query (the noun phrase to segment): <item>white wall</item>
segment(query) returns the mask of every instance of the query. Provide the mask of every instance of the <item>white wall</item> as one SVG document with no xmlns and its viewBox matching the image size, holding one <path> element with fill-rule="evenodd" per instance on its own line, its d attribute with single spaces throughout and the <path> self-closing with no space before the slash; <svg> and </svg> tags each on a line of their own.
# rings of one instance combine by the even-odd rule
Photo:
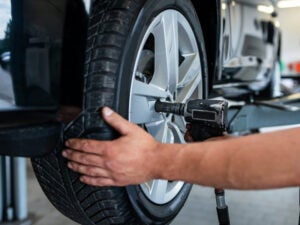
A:
<svg viewBox="0 0 300 225">
<path fill-rule="evenodd" d="M 278 10 L 282 33 L 282 59 L 284 63 L 288 63 L 298 61 L 300 61 L 300 7 L 297 8 L 283 9 Z"/>
</svg>

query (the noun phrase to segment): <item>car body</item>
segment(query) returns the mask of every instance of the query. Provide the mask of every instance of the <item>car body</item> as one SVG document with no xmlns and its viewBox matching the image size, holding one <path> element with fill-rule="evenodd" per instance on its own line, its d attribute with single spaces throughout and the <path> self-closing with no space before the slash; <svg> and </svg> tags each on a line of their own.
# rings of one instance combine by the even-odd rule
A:
<svg viewBox="0 0 300 225">
<path fill-rule="evenodd" d="M 210 75 L 210 88 L 217 83 L 233 83 L 248 87 L 257 92 L 267 85 L 270 79 L 267 72 L 278 58 L 278 52 L 280 40 L 279 31 L 276 26 L 276 18 L 264 13 L 260 13 L 257 9 L 257 5 L 272 5 L 271 1 L 225 0 L 221 1 L 211 1 L 211 3 L 201 3 L 197 1 L 192 1 L 199 13 L 198 17 L 203 25 L 203 32 L 206 40 Z M 17 69 L 13 68 L 11 73 L 16 73 L 20 78 L 20 84 L 17 78 L 13 82 L 15 91 L 23 94 L 16 93 L 16 106 L 27 107 L 56 107 L 60 104 L 57 98 L 53 93 L 59 93 L 63 87 L 58 81 L 60 76 L 62 77 L 60 69 L 66 62 L 62 61 L 63 37 L 69 35 L 63 32 L 68 28 L 64 24 L 65 14 L 71 3 L 67 6 L 66 1 L 56 1 L 53 6 L 47 1 L 42 1 L 38 4 L 31 0 L 23 0 L 21 4 L 14 2 L 6 1 L 2 2 L 1 15 L 6 15 L 2 18 L 2 24 L 9 24 L 11 20 L 10 9 L 15 15 L 15 32 L 21 32 L 20 20 L 25 21 L 21 35 L 17 37 L 10 37 L 13 43 L 11 51 L 12 51 L 12 64 L 27 65 Z M 26 101 L 32 97 L 25 89 L 24 84 L 25 79 L 28 86 L 39 87 L 43 94 L 50 93 L 46 104 L 45 99 L 41 103 Z M 32 35 L 25 50 L 20 47 L 21 39 L 26 36 Z M 2 42 L 8 41 L 4 38 L 6 27 L 2 25 Z M 85 9 L 89 9 L 90 1 L 83 1 Z M 73 37 L 69 37 L 71 43 L 77 40 Z M 24 13 L 16 12 L 23 9 Z M 17 13 L 24 17 L 18 18 Z M 22 59 L 16 55 L 23 55 Z M 58 90 L 53 90 L 54 85 Z M 23 3 L 24 8 L 20 9 Z M 80 63 L 83 65 L 83 58 Z"/>
</svg>

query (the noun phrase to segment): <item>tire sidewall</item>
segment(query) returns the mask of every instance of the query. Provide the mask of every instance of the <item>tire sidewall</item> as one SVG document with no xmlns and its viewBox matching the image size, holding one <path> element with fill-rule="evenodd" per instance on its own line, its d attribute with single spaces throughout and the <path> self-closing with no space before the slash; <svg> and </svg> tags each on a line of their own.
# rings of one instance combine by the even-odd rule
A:
<svg viewBox="0 0 300 225">
<path fill-rule="evenodd" d="M 197 41 L 200 56 L 203 78 L 203 95 L 206 96 L 207 86 L 206 76 L 207 74 L 207 66 L 204 42 L 201 26 L 196 13 L 191 2 L 188 0 L 166 0 L 162 1 L 158 0 L 141 0 L 141 7 L 132 22 L 132 28 L 129 32 L 118 73 L 117 88 L 117 93 L 115 96 L 115 108 L 120 114 L 126 118 L 129 117 L 128 112 L 130 93 L 130 89 L 133 77 L 134 68 L 137 55 L 144 36 L 149 26 L 155 17 L 165 10 L 173 9 L 178 11 L 185 16 L 192 28 Z M 145 224 L 167 224 L 175 217 L 182 207 L 188 196 L 192 186 L 189 184 L 185 184 L 180 192 L 173 200 L 166 204 L 162 205 L 158 205 L 150 201 L 145 195 L 139 186 L 130 186 L 126 188 L 130 200 L 136 212 Z M 158 221 L 155 223 L 152 221 Z"/>
</svg>

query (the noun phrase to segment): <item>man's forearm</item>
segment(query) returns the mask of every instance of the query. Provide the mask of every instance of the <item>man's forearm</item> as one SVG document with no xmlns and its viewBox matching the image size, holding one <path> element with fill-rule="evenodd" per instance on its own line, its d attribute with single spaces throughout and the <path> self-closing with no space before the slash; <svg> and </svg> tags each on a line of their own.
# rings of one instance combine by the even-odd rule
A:
<svg viewBox="0 0 300 225">
<path fill-rule="evenodd" d="M 262 189 L 283 187 L 300 185 L 300 128 L 289 130 L 266 134 L 255 135 L 232 139 L 183 145 L 166 145 L 163 147 L 165 155 L 169 155 L 171 159 L 169 164 L 163 168 L 162 177 L 166 179 L 177 180 L 181 180 L 202 185 L 231 189 Z"/>
<path fill-rule="evenodd" d="M 244 137 L 190 144 L 160 144 L 141 128 L 129 122 L 108 108 L 103 108 L 102 115 L 105 121 L 120 133 L 120 138 L 112 141 L 102 141 L 79 139 L 68 140 L 66 144 L 67 148 L 62 154 L 69 160 L 68 167 L 72 170 L 81 174 L 80 180 L 88 185 L 103 186 L 124 186 L 143 183 L 153 179 L 181 180 L 202 185 L 228 189 L 264 189 L 296 186 L 300 186 L 300 128 L 268 134 L 261 134 Z"/>
</svg>

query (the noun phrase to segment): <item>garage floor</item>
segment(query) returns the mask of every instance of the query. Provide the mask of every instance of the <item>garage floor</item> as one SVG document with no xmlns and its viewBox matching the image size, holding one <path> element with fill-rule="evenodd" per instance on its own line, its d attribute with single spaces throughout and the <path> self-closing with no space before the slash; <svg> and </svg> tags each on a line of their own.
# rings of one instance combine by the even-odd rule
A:
<svg viewBox="0 0 300 225">
<path fill-rule="evenodd" d="M 248 192 L 234 191 L 227 191 L 227 201 L 230 207 L 230 210 L 232 225 L 294 225 L 298 224 L 298 201 L 299 197 L 297 188 L 290 189 L 267 191 L 252 191 Z M 217 219 L 215 211 L 215 202 L 213 189 L 194 186 L 193 190 L 184 208 L 171 225 L 217 225 Z M 34 225 L 76 225 L 76 224 L 63 216 L 48 202 L 37 182 L 31 169 L 29 167 L 28 178 L 28 190 L 29 212 Z"/>
</svg>

